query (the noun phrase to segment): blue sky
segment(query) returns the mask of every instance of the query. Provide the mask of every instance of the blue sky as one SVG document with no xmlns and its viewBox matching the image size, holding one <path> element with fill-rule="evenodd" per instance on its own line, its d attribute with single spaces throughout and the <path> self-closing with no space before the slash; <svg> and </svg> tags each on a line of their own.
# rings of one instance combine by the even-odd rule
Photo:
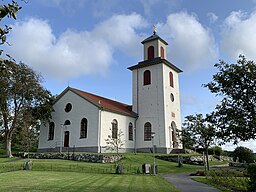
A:
<svg viewBox="0 0 256 192">
<path fill-rule="evenodd" d="M 235 62 L 240 54 L 244 54 L 247 58 L 256 60 L 256 0 L 207 0 L 80 0 L 30 0 L 27 4 L 21 1 L 22 8 L 18 14 L 18 19 L 14 21 L 6 19 L 13 28 L 8 40 L 13 45 L 5 48 L 16 60 L 24 62 L 43 75 L 45 81 L 43 85 L 54 94 L 58 94 L 65 89 L 67 85 L 126 103 L 131 104 L 131 72 L 126 68 L 138 63 L 143 57 L 143 49 L 141 41 L 152 34 L 154 23 L 157 27 L 157 33 L 169 43 L 167 54 L 168 60 L 183 70 L 180 77 L 181 114 L 183 118 L 188 115 L 198 113 L 208 113 L 212 111 L 219 100 L 206 89 L 202 87 L 202 83 L 208 83 L 216 71 L 213 66 L 220 58 L 228 62 Z M 248 146 L 256 151 L 256 142 L 250 142 L 242 145 Z M 226 146 L 228 150 L 233 146 Z"/>
</svg>

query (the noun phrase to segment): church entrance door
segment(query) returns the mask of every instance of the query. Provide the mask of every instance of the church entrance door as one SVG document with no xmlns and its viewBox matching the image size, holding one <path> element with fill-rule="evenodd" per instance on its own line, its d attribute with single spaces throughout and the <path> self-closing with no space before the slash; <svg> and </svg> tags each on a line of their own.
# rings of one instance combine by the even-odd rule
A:
<svg viewBox="0 0 256 192">
<path fill-rule="evenodd" d="M 69 147 L 69 131 L 65 131 L 64 136 L 64 147 Z"/>
</svg>

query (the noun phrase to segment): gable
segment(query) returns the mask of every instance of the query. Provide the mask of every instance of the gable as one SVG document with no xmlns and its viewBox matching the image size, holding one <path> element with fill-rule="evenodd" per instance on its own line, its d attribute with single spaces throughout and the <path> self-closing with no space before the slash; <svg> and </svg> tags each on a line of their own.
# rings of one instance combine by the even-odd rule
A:
<svg viewBox="0 0 256 192">
<path fill-rule="evenodd" d="M 64 95 L 69 91 L 71 91 L 92 104 L 102 110 L 104 110 L 116 113 L 133 117 L 135 117 L 138 115 L 132 111 L 132 106 L 103 97 L 93 94 L 77 89 L 69 87 L 67 87 L 57 98 L 55 102 L 55 103 Z"/>
</svg>

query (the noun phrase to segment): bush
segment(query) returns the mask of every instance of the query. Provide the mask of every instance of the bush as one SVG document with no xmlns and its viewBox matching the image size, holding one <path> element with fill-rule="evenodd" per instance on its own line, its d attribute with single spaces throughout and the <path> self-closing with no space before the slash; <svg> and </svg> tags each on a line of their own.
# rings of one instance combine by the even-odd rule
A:
<svg viewBox="0 0 256 192">
<path fill-rule="evenodd" d="M 215 146 L 208 149 L 208 154 L 211 155 L 221 156 L 223 152 L 222 148 L 218 146 Z"/>
<path fill-rule="evenodd" d="M 237 160 L 241 163 L 253 163 L 255 159 L 255 157 L 253 153 L 253 151 L 248 148 L 240 146 L 241 147 L 237 147 L 234 151 L 234 161 L 238 161 Z"/>
<path fill-rule="evenodd" d="M 256 164 L 250 164 L 248 167 L 247 172 L 248 170 L 248 174 L 250 178 L 248 182 L 248 191 L 252 192 L 256 192 Z"/>
</svg>

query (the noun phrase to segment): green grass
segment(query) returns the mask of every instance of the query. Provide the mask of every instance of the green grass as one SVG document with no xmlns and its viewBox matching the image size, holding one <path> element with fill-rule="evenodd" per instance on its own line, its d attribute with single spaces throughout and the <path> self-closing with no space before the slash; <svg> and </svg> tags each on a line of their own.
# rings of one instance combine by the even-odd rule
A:
<svg viewBox="0 0 256 192">
<path fill-rule="evenodd" d="M 149 164 L 153 164 L 154 159 L 151 153 L 140 153 L 136 154 L 132 153 L 121 154 L 125 157 L 117 163 L 122 165 L 124 174 L 120 175 L 114 174 L 116 163 L 94 163 L 55 159 L 32 159 L 33 165 L 32 171 L 21 171 L 24 163 L 27 159 L 17 159 L 0 158 L 0 191 L 26 191 L 105 191 L 103 192 L 112 191 L 179 191 L 160 176 L 153 176 L 140 174 L 136 174 L 139 166 L 141 171 L 141 165 L 145 163 Z M 177 163 L 176 163 L 155 159 L 158 167 L 158 174 L 189 172 L 195 172 L 199 170 L 203 170 L 203 166 L 189 165 L 184 164 L 183 167 L 177 167 Z"/>
<path fill-rule="evenodd" d="M 217 185 L 208 180 L 205 176 L 196 176 L 192 177 L 192 179 L 198 182 L 204 183 L 205 184 L 210 185 L 225 192 L 232 192 L 232 191 L 225 188 Z"/>
<path fill-rule="evenodd" d="M 177 163 L 173 162 L 170 162 L 158 159 L 156 159 L 155 158 L 159 173 L 165 174 L 166 173 L 173 173 L 190 172 L 194 172 L 200 169 L 200 170 L 203 169 L 203 166 L 193 165 L 183 164 L 183 167 L 177 167 Z M 153 164 L 154 159 L 152 154 L 148 153 L 140 153 L 136 154 L 130 153 L 126 153 L 128 154 L 124 154 L 124 159 L 119 162 L 120 163 L 126 165 L 131 165 L 137 168 L 140 164 L 140 166 L 145 163 Z"/>
<path fill-rule="evenodd" d="M 115 163 L 92 163 L 76 161 L 55 159 L 32 159 L 33 165 L 33 170 L 40 171 L 61 171 L 74 172 L 97 173 L 115 173 Z M 123 172 L 126 174 L 136 174 L 139 166 L 141 172 L 141 166 L 145 163 L 149 164 L 153 164 L 154 159 L 152 155 L 143 153 L 134 155 L 136 154 L 123 154 L 125 157 L 121 161 L 117 162 L 123 166 Z M 204 168 L 202 166 L 188 165 L 184 164 L 183 167 L 177 167 L 177 163 L 164 161 L 162 160 L 156 159 L 157 167 L 160 174 L 170 173 L 193 172 Z M 15 160 L 10 159 L 10 161 L 6 158 L 0 158 L 0 172 L 6 172 L 11 171 L 18 170 L 22 169 L 25 159 Z"/>
<path fill-rule="evenodd" d="M 218 189 L 219 189 L 224 192 L 233 192 L 232 190 L 216 184 L 207 179 L 205 176 L 195 176 L 193 177 L 192 178 L 192 179 L 198 182 L 204 183 L 205 184 L 210 185 Z"/>
<path fill-rule="evenodd" d="M 179 191 L 173 187 L 166 181 L 162 177 L 158 176 L 132 175 L 101 174 L 78 173 L 72 172 L 53 172 L 45 171 L 41 172 L 37 171 L 17 171 L 13 172 L 4 173 L 0 174 L 0 179 L 1 183 L 0 187 L 0 191 L 66 191 L 92 191 L 103 192 L 128 191 L 126 192 L 141 191 L 150 192 L 161 191 L 165 192 L 170 191 L 177 192 L 175 191 Z"/>
</svg>

